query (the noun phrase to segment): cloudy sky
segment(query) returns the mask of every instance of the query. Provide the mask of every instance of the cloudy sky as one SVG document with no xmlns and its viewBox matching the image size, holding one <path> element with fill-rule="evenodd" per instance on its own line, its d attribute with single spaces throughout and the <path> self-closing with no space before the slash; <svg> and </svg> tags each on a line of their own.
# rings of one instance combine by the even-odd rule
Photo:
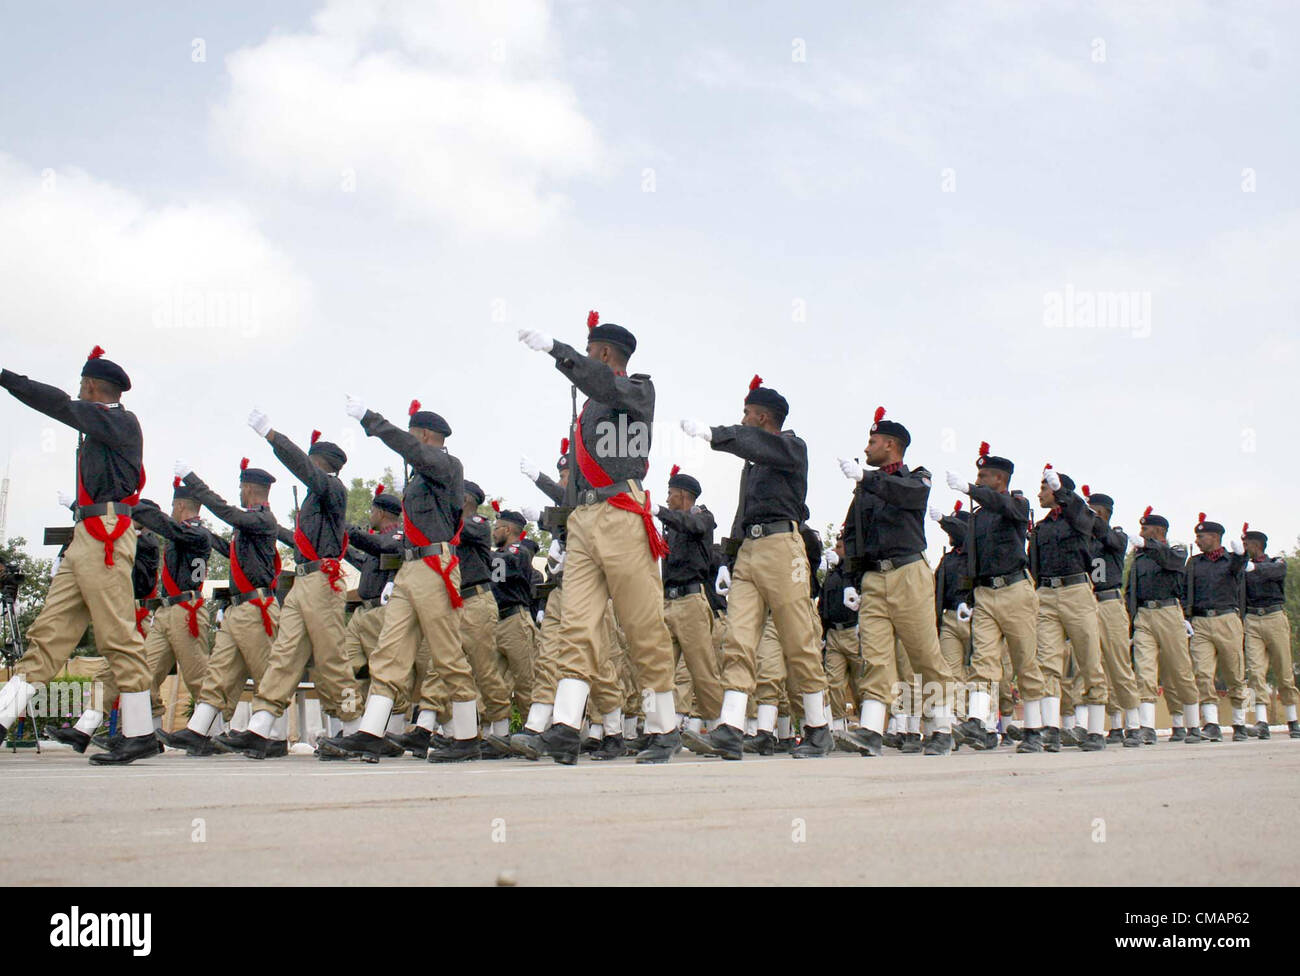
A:
<svg viewBox="0 0 1300 976">
<path fill-rule="evenodd" d="M 642 345 L 632 365 L 656 377 L 659 421 L 649 485 L 660 498 L 671 463 L 697 474 L 724 526 L 733 514 L 739 462 L 682 437 L 678 419 L 736 422 L 749 378 L 757 372 L 792 401 L 789 425 L 809 442 L 813 522 L 840 522 L 850 493 L 835 458 L 860 452 L 877 404 L 913 431 L 909 461 L 935 471 L 935 503 L 951 506 L 944 469 L 970 474 L 980 439 L 1016 461 L 1029 491 L 1044 461 L 1118 498 L 1117 521 L 1131 529 L 1147 503 L 1168 515 L 1183 539 L 1200 510 L 1234 528 L 1247 519 L 1289 549 L 1300 534 L 1295 439 L 1300 249 L 1297 9 L 1287 3 L 1062 3 L 1040 10 L 1014 2 L 748 4 L 464 3 L 320 0 L 304 3 L 3 4 L 0 37 L 0 365 L 73 390 L 84 354 L 98 342 L 133 375 L 152 495 L 165 500 L 175 457 L 232 494 L 239 457 L 275 463 L 244 421 L 255 404 L 304 444 L 314 426 L 347 446 L 350 474 L 374 477 L 397 459 L 343 413 L 346 392 L 397 418 L 413 397 L 448 417 L 468 476 L 517 505 L 542 501 L 517 471 L 521 452 L 550 468 L 569 419 L 568 389 L 546 358 L 517 344 L 515 330 L 529 326 L 581 344 L 588 308 L 635 331 Z M 10 474 L 8 533 L 32 538 L 63 519 L 54 493 L 72 488 L 74 438 L 7 397 L 0 401 L 0 438 Z"/>
</svg>

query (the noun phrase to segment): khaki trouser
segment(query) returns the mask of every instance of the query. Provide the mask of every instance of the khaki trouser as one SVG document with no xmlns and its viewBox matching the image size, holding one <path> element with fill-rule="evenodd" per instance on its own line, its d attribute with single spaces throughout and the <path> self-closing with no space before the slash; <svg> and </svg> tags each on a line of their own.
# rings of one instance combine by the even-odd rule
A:
<svg viewBox="0 0 1300 976">
<path fill-rule="evenodd" d="M 861 668 L 861 658 L 858 643 L 857 627 L 838 629 L 830 626 L 826 631 L 824 665 L 828 687 L 828 696 L 833 719 L 844 719 L 848 713 L 847 705 L 851 702 L 856 702 L 856 694 L 852 689 Z"/>
<path fill-rule="evenodd" d="M 699 591 L 686 596 L 664 602 L 665 621 L 672 639 L 675 663 L 685 662 L 694 692 L 692 697 L 701 717 L 715 720 L 720 714 L 722 698 L 721 681 L 712 647 L 713 614 L 706 597 Z"/>
<path fill-rule="evenodd" d="M 616 619 L 612 599 L 607 606 L 605 620 L 607 643 L 610 650 L 612 668 L 618 679 L 618 691 L 621 696 L 621 708 L 627 716 L 643 716 L 643 703 L 640 679 L 630 652 L 626 635 Z M 589 702 L 598 695 L 594 682 Z"/>
<path fill-rule="evenodd" d="M 723 672 L 724 662 L 724 651 L 725 641 L 728 630 L 728 621 L 725 611 L 714 611 L 713 644 L 717 668 L 720 678 Z"/>
<path fill-rule="evenodd" d="M 102 659 L 93 676 L 94 686 L 92 701 L 89 707 L 102 712 L 108 712 L 113 708 L 119 694 L 112 667 L 107 657 L 101 652 Z M 146 642 L 152 626 L 153 613 L 142 619 L 137 626 Z M 155 694 L 157 689 L 151 689 Z"/>
<path fill-rule="evenodd" d="M 507 719 L 511 716 L 511 699 L 510 690 L 499 666 L 497 637 L 499 622 L 496 600 L 490 588 L 485 588 L 466 597 L 460 612 L 460 630 L 462 646 L 469 661 L 480 698 L 485 721 L 491 722 Z M 529 661 L 530 669 L 535 661 Z"/>
<path fill-rule="evenodd" d="M 1066 643 L 1069 642 L 1082 686 L 1082 700 L 1076 699 L 1076 703 L 1105 705 L 1108 694 L 1105 672 L 1102 664 L 1096 599 L 1090 585 L 1085 583 L 1061 587 L 1042 586 L 1037 589 L 1038 608 L 1036 620 L 1037 652 L 1039 665 L 1043 673 L 1048 697 L 1062 697 L 1061 681 L 1066 669 Z"/>
<path fill-rule="evenodd" d="M 77 522 L 71 542 L 48 589 L 44 606 L 26 634 L 27 649 L 13 670 L 31 684 L 47 684 L 64 665 L 84 635 L 88 624 L 93 624 L 96 645 L 109 662 L 119 691 L 131 693 L 150 690 L 150 674 L 144 648 L 145 641 L 135 626 L 132 574 L 138 534 L 132 525 L 113 544 L 113 566 L 105 566 L 104 544 L 91 537 L 83 522 Z M 117 516 L 104 516 L 102 522 L 110 534 L 116 526 Z"/>
<path fill-rule="evenodd" d="M 1282 705 L 1300 705 L 1300 697 L 1292 671 L 1291 636 L 1289 620 L 1283 609 L 1262 616 L 1248 613 L 1245 619 L 1245 653 L 1249 684 L 1255 690 L 1257 704 L 1267 704 L 1270 697 L 1266 679 L 1271 666 Z"/>
<path fill-rule="evenodd" d="M 174 665 L 193 699 L 197 699 L 205 681 L 209 655 L 209 618 L 208 607 L 205 601 L 197 609 L 195 614 L 198 636 L 192 636 L 188 627 L 189 613 L 179 605 L 161 607 L 155 612 L 153 625 L 145 642 L 145 650 L 152 677 L 151 696 L 152 710 L 155 718 L 162 716 L 165 710 L 158 690 Z"/>
<path fill-rule="evenodd" d="M 1195 672 L 1199 700 L 1202 704 L 1218 702 L 1218 695 L 1215 689 L 1215 673 L 1223 678 L 1232 706 L 1244 709 L 1246 689 L 1244 671 L 1243 628 L 1241 619 L 1234 611 L 1225 614 L 1212 617 L 1197 616 L 1192 618 L 1191 656 Z"/>
<path fill-rule="evenodd" d="M 724 649 L 723 688 L 753 695 L 757 682 L 757 655 L 760 638 L 770 611 L 782 650 L 792 696 L 826 691 L 826 678 L 820 654 L 820 625 L 809 597 L 808 562 L 803 540 L 795 531 L 755 538 L 745 538 L 736 560 L 728 601 L 729 626 Z"/>
<path fill-rule="evenodd" d="M 358 716 L 363 708 L 354 672 L 344 647 L 345 636 L 344 615 L 346 596 L 341 583 L 339 591 L 332 589 L 328 578 L 320 570 L 296 578 L 282 606 L 276 638 L 272 646 L 268 663 L 253 703 L 253 711 L 269 711 L 277 717 L 287 708 L 303 675 L 308 659 L 312 659 L 314 680 L 322 711 L 345 721 Z"/>
<path fill-rule="evenodd" d="M 607 604 L 611 599 L 617 620 L 627 637 L 629 654 L 643 690 L 659 693 L 670 692 L 673 687 L 673 658 L 671 638 L 663 617 L 662 585 L 656 559 L 650 553 L 644 522 L 639 515 L 602 503 L 576 507 L 567 518 L 567 551 L 564 574 L 564 608 L 556 649 L 558 678 L 574 678 L 592 685 L 608 652 L 601 635 Z M 644 500 L 638 491 L 633 497 L 640 504 Z"/>
<path fill-rule="evenodd" d="M 899 683 L 908 683 L 907 709 L 921 709 L 923 702 L 916 700 L 914 675 L 920 676 L 925 694 L 942 696 L 928 704 L 940 704 L 951 712 L 959 673 L 951 670 L 942 652 L 934 616 L 934 576 L 927 562 L 923 559 L 890 571 L 868 571 L 861 577 L 858 631 L 865 667 L 864 676 L 857 689 L 862 699 L 887 703 L 899 694 Z M 895 643 L 900 644 L 909 666 L 900 670 Z"/>
<path fill-rule="evenodd" d="M 996 687 L 1001 701 L 1004 687 L 1010 680 L 1010 674 L 1004 673 L 1003 656 L 1003 641 L 1015 674 L 1019 691 L 1024 701 L 1036 701 L 1046 696 L 1044 678 L 1037 661 L 1036 640 L 1037 596 L 1028 580 L 1021 580 L 1008 586 L 998 588 L 981 586 L 975 589 L 972 628 L 974 648 L 972 659 L 972 685 L 974 690 L 991 691 Z"/>
<path fill-rule="evenodd" d="M 495 625 L 495 643 L 498 673 L 512 690 L 514 705 L 521 715 L 526 715 L 533 698 L 534 670 L 539 632 L 526 605 L 504 618 L 498 619 Z"/>
<path fill-rule="evenodd" d="M 959 691 L 955 705 L 956 714 L 962 718 L 966 718 L 966 684 L 969 680 L 969 669 L 964 662 L 970 641 L 971 621 L 958 621 L 956 609 L 944 609 L 941 616 L 938 631 L 940 649 L 950 672 L 963 683 Z"/>
<path fill-rule="evenodd" d="M 770 613 L 766 620 L 756 651 L 756 678 L 755 689 L 750 698 L 749 707 L 750 717 L 755 717 L 757 705 L 776 705 L 779 714 L 789 714 L 790 704 L 787 689 L 787 669 L 778 630 Z"/>
<path fill-rule="evenodd" d="M 684 657 L 679 657 L 674 669 L 674 692 L 676 706 L 678 713 L 692 717 L 700 717 L 691 683 L 691 676 Z"/>
<path fill-rule="evenodd" d="M 1198 700 L 1182 610 L 1176 605 L 1162 608 L 1139 607 L 1134 623 L 1133 644 L 1135 678 L 1140 701 L 1155 703 L 1158 675 L 1163 683 L 1167 702 L 1172 712 Z"/>
<path fill-rule="evenodd" d="M 378 642 L 384 619 L 385 605 L 373 607 L 357 607 L 347 620 L 344 645 L 347 656 L 355 672 L 359 672 L 369 661 L 371 655 Z M 359 681 L 360 694 L 364 697 L 368 692 L 369 681 Z"/>
<path fill-rule="evenodd" d="M 1125 601 L 1121 598 L 1101 601 L 1097 603 L 1098 630 L 1103 663 L 1109 691 L 1108 706 L 1112 712 L 1116 708 L 1127 710 L 1139 707 L 1140 700 L 1130 655 L 1129 616 Z"/>
<path fill-rule="evenodd" d="M 208 704 L 220 711 L 227 722 L 231 719 L 242 695 L 247 678 L 252 677 L 256 693 L 268 663 L 274 635 L 267 635 L 260 609 L 250 602 L 225 609 L 208 662 L 207 673 L 198 697 L 199 702 Z M 280 607 L 273 599 L 268 608 L 274 630 L 280 614 Z"/>
<path fill-rule="evenodd" d="M 448 589 L 443 577 L 421 559 L 404 561 L 394 580 L 394 588 L 386 605 L 384 625 L 377 645 L 370 659 L 371 692 L 396 701 L 407 693 L 413 682 L 413 671 L 422 640 L 427 644 L 430 656 L 427 673 L 438 676 L 451 703 L 478 700 L 471 667 L 461 642 L 459 611 L 452 606 Z M 459 569 L 450 572 L 450 585 L 459 587 Z M 444 544 L 444 565 L 451 548 Z"/>
<path fill-rule="evenodd" d="M 533 701 L 553 706 L 558 674 L 557 644 L 564 611 L 563 586 L 557 586 L 548 594 L 540 632 L 539 651 L 534 670 Z M 613 665 L 614 649 L 607 644 L 603 652 L 600 666 L 592 683 L 589 703 L 596 714 L 602 716 L 622 706 L 623 695 L 619 679 Z"/>
</svg>

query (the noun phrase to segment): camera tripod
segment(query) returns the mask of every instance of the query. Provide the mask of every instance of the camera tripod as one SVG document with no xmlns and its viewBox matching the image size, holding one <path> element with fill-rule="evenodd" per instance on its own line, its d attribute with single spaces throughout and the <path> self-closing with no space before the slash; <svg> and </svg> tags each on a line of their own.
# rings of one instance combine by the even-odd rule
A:
<svg viewBox="0 0 1300 976">
<path fill-rule="evenodd" d="M 23 656 L 25 649 L 21 627 L 18 616 L 15 599 L 8 592 L 0 594 L 0 629 L 3 633 L 3 643 L 0 647 L 0 654 L 3 658 L 6 671 L 6 680 L 13 680 L 15 663 Z M 35 719 L 29 715 L 18 720 L 19 724 L 25 722 L 30 726 L 37 754 L 42 753 Z M 9 744 L 12 752 L 16 752 L 19 736 L 16 730 L 9 730 Z"/>
</svg>

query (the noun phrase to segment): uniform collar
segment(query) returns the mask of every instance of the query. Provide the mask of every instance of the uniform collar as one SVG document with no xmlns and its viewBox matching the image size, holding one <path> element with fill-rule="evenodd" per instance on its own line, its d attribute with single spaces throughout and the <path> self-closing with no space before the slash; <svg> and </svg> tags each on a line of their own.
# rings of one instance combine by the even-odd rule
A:
<svg viewBox="0 0 1300 976">
<path fill-rule="evenodd" d="M 1221 546 L 1203 555 L 1211 561 L 1217 561 L 1225 555 L 1225 548 Z"/>
</svg>

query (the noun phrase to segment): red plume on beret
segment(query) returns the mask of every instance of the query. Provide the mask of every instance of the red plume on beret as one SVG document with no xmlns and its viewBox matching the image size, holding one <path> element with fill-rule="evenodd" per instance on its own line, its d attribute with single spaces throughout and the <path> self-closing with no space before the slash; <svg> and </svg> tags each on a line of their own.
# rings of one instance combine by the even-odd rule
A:
<svg viewBox="0 0 1300 976">
<path fill-rule="evenodd" d="M 247 469 L 250 462 L 247 457 L 242 457 L 240 463 L 240 470 L 242 471 Z"/>
<path fill-rule="evenodd" d="M 1091 494 L 1090 488 L 1087 484 L 1083 484 L 1081 488 L 1081 492 L 1085 498 L 1089 498 Z"/>
<path fill-rule="evenodd" d="M 1203 523 L 1206 519 L 1206 513 L 1200 512 L 1198 515 L 1197 520 L 1198 524 Z"/>
<path fill-rule="evenodd" d="M 679 465 L 674 464 L 670 471 L 670 478 L 676 476 L 680 471 Z"/>
<path fill-rule="evenodd" d="M 92 360 L 100 358 L 105 354 L 105 350 L 100 345 L 95 345 L 90 352 L 88 356 L 88 360 Z"/>
<path fill-rule="evenodd" d="M 1243 538 L 1249 530 L 1249 523 L 1245 522 L 1242 527 Z"/>
<path fill-rule="evenodd" d="M 562 438 L 560 445 L 560 453 L 563 455 L 567 455 L 569 448 L 570 443 L 568 438 Z"/>
<path fill-rule="evenodd" d="M 589 330 L 595 328 L 599 323 L 599 313 L 595 310 L 590 310 L 587 317 L 587 326 Z"/>
<path fill-rule="evenodd" d="M 374 494 L 376 498 L 377 497 L 383 494 L 385 490 L 385 486 L 382 482 L 376 485 Z"/>
<path fill-rule="evenodd" d="M 988 456 L 990 450 L 990 446 L 987 441 L 981 441 L 979 449 L 979 456 L 982 457 Z"/>
<path fill-rule="evenodd" d="M 527 534 L 527 529 L 521 529 L 518 538 L 521 541 L 525 539 Z"/>
<path fill-rule="evenodd" d="M 874 416 L 874 422 L 877 423 L 883 419 L 885 415 L 885 408 L 882 406 L 878 406 L 875 411 Z"/>
<path fill-rule="evenodd" d="M 179 488 L 181 485 L 181 478 L 177 475 L 173 480 L 173 488 Z"/>
<path fill-rule="evenodd" d="M 416 399 L 412 399 L 408 408 L 408 416 L 412 416 L 421 409 L 421 403 Z"/>
<path fill-rule="evenodd" d="M 1144 519 L 1152 514 L 1153 506 L 1149 505 L 1145 509 L 1142 516 Z"/>
<path fill-rule="evenodd" d="M 755 374 L 751 380 L 749 386 L 749 390 L 752 391 L 758 388 L 762 385 L 763 381 L 762 377 L 756 374 Z"/>
<path fill-rule="evenodd" d="M 1044 467 L 1044 471 L 1053 469 L 1052 468 L 1052 464 L 1050 463 L 1046 463 Z"/>
<path fill-rule="evenodd" d="M 321 432 L 318 430 L 313 430 L 310 439 L 310 443 L 314 445 L 321 437 Z"/>
<path fill-rule="evenodd" d="M 493 499 L 490 504 L 494 512 L 499 513 L 501 509 L 500 505 L 499 500 Z"/>
<path fill-rule="evenodd" d="M 955 502 L 954 512 L 961 512 L 963 504 L 960 499 Z"/>
</svg>

